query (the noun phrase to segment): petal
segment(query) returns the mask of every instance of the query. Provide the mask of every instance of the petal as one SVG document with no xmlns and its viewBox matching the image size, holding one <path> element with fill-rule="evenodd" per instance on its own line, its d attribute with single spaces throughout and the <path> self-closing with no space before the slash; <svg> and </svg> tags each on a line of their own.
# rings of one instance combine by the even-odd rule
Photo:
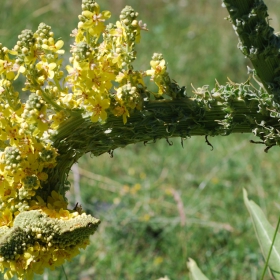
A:
<svg viewBox="0 0 280 280">
<path fill-rule="evenodd" d="M 51 70 L 55 69 L 57 65 L 55 64 L 57 63 L 53 62 L 48 65 L 48 66 L 50 70 Z"/>
<path fill-rule="evenodd" d="M 83 11 L 82 14 L 84 16 L 88 18 L 92 18 L 93 17 L 93 13 L 89 11 L 85 10 L 87 11 Z"/>
<path fill-rule="evenodd" d="M 9 80 L 13 80 L 15 77 L 15 73 L 10 71 L 11 72 L 6 73 L 6 78 Z"/>
<path fill-rule="evenodd" d="M 55 52 L 59 54 L 64 54 L 65 52 L 65 50 L 59 50 Z"/>
<path fill-rule="evenodd" d="M 56 42 L 55 46 L 57 49 L 61 49 L 63 47 L 64 43 L 62 40 L 60 40 Z"/>
<path fill-rule="evenodd" d="M 24 73 L 26 69 L 24 66 L 20 66 L 18 71 L 21 73 Z"/>
<path fill-rule="evenodd" d="M 91 121 L 93 122 L 97 122 L 99 119 L 99 115 L 93 114 L 91 116 Z"/>
<path fill-rule="evenodd" d="M 104 110 L 103 110 L 100 115 L 100 116 L 103 121 L 107 119 L 107 112 Z"/>
<path fill-rule="evenodd" d="M 49 78 L 53 79 L 51 78 L 53 78 L 55 73 L 53 72 L 55 71 L 49 70 L 48 73 Z"/>
<path fill-rule="evenodd" d="M 17 51 L 13 50 L 9 50 L 9 54 L 13 55 L 17 55 L 19 53 Z"/>
<path fill-rule="evenodd" d="M 68 73 L 72 73 L 74 68 L 72 66 L 68 65 L 64 68 L 66 69 Z"/>
<path fill-rule="evenodd" d="M 110 100 L 109 99 L 105 99 L 100 102 L 100 103 L 103 109 L 104 108 L 105 109 L 109 107 L 110 105 Z"/>
<path fill-rule="evenodd" d="M 155 74 L 155 70 L 152 69 L 150 70 L 145 71 L 146 75 L 151 76 L 153 76 Z"/>
<path fill-rule="evenodd" d="M 123 115 L 123 122 L 125 125 L 127 121 L 127 117 L 125 113 Z"/>
<path fill-rule="evenodd" d="M 42 44 L 42 48 L 48 50 L 49 48 L 50 47 L 46 44 Z"/>
<path fill-rule="evenodd" d="M 102 13 L 102 17 L 106 19 L 109 19 L 111 16 L 111 12 L 109 11 L 103 11 Z"/>
<path fill-rule="evenodd" d="M 154 61 L 156 60 L 152 60 L 151 59 L 150 64 L 152 68 L 156 68 L 159 64 L 160 62 L 158 60 Z"/>
</svg>

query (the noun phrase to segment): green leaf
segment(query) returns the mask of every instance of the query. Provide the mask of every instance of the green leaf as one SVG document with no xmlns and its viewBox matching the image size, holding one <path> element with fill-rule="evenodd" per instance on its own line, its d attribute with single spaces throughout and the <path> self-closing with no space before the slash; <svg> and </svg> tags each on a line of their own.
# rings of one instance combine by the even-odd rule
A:
<svg viewBox="0 0 280 280">
<path fill-rule="evenodd" d="M 268 265 L 275 279 L 280 279 L 280 237 L 279 233 L 275 233 L 276 229 L 270 225 L 265 215 L 259 206 L 252 200 L 248 200 L 247 193 L 245 189 L 243 189 L 243 196 L 245 204 L 250 214 L 258 241 L 261 248 L 262 254 L 267 262 L 267 256 L 271 255 L 270 256 L 268 261 Z M 274 242 L 273 241 L 275 234 L 276 234 Z M 270 252 L 271 248 L 271 253 Z"/>
<path fill-rule="evenodd" d="M 190 272 L 190 279 L 193 280 L 209 280 L 201 271 L 194 260 L 190 258 L 189 259 L 188 263 L 187 261 L 187 266 Z"/>
</svg>

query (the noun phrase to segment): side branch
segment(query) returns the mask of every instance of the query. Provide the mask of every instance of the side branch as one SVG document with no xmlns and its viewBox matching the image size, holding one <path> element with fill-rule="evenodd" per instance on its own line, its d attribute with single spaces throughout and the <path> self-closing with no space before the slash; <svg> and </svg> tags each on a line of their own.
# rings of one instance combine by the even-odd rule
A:
<svg viewBox="0 0 280 280">
<path fill-rule="evenodd" d="M 239 38 L 239 42 L 238 46 L 245 56 L 247 56 L 251 61 L 255 69 L 257 74 L 267 91 L 274 95 L 276 100 L 279 101 L 280 97 L 280 38 L 274 33 L 274 29 L 269 26 L 267 7 L 262 0 L 224 0 L 224 3 L 229 13 L 232 24 Z"/>
</svg>

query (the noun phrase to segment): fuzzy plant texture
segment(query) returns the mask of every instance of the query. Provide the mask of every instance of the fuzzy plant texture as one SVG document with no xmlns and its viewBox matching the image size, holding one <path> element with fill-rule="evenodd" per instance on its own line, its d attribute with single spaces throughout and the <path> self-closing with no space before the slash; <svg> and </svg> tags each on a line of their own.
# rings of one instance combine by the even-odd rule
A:
<svg viewBox="0 0 280 280">
<path fill-rule="evenodd" d="M 78 254 L 80 248 L 85 248 L 89 242 L 89 238 L 96 230 L 100 221 L 84 213 L 80 207 L 70 210 L 64 193 L 69 189 L 67 176 L 72 164 L 88 151 L 96 156 L 108 152 L 112 157 L 114 149 L 138 142 L 146 143 L 164 138 L 171 144 L 170 137 L 179 137 L 183 140 L 194 135 L 205 135 L 208 144 L 207 136 L 226 135 L 233 133 L 254 133 L 267 148 L 280 144 L 278 80 L 274 75 L 278 75 L 279 67 L 270 75 L 262 75 L 263 67 L 271 67 L 275 59 L 279 59 L 279 40 L 268 25 L 266 7 L 261 1 L 224 1 L 240 40 L 241 49 L 257 65 L 256 70 L 251 70 L 247 81 L 238 85 L 230 81 L 225 85 L 218 84 L 211 90 L 207 85 L 196 89 L 188 96 L 185 87 L 181 87 L 168 76 L 166 61 L 160 53 L 154 53 L 148 69 L 139 71 L 135 70 L 132 64 L 136 57 L 135 44 L 140 42 L 141 32 L 148 30 L 132 7 L 126 6 L 115 24 L 104 22 L 110 18 L 110 11 L 101 11 L 99 6 L 94 0 L 83 0 L 77 28 L 72 31 L 73 43 L 68 64 L 63 72 L 63 41 L 56 38 L 50 27 L 42 22 L 36 31 L 23 30 L 12 50 L 0 44 L 0 268 L 6 280 L 17 274 L 18 279 L 33 279 L 34 273 L 41 274 L 45 268 L 53 269 Z M 149 90 L 148 85 L 151 81 L 156 85 L 157 91 Z M 253 79 L 257 81 L 258 88 L 250 83 Z M 262 67 L 258 67 L 259 58 L 262 62 Z M 244 8 L 244 2 L 251 4 Z M 274 51 L 278 45 L 278 54 Z M 241 7 L 235 7 L 240 2 Z"/>
</svg>

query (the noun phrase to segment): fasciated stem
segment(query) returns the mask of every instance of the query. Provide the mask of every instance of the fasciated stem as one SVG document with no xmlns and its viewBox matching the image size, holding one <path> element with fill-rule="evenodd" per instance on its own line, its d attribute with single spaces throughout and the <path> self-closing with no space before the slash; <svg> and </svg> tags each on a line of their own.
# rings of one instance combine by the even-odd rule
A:
<svg viewBox="0 0 280 280">
<path fill-rule="evenodd" d="M 72 164 L 78 160 L 82 155 L 89 152 L 96 156 L 112 151 L 120 147 L 124 147 L 130 144 L 141 142 L 145 143 L 162 139 L 168 139 L 174 137 L 186 138 L 199 135 L 228 135 L 232 133 L 252 133 L 252 131 L 264 141 L 268 141 L 263 131 L 272 127 L 276 131 L 280 129 L 278 119 L 265 109 L 272 106 L 272 100 L 266 92 L 256 90 L 248 84 L 235 85 L 229 83 L 225 86 L 219 86 L 211 91 L 207 89 L 203 92 L 194 96 L 171 100 L 158 100 L 145 102 L 141 111 L 133 111 L 126 124 L 124 124 L 122 118 L 110 115 L 105 123 L 94 123 L 88 118 L 83 118 L 81 112 L 76 112 L 58 128 L 58 133 L 54 138 L 54 145 L 58 150 L 59 155 L 57 166 L 51 170 L 47 184 L 43 189 L 48 194 L 52 189 L 63 193 L 67 188 L 65 181 Z M 277 141 L 278 133 L 275 137 L 273 144 Z M 265 144 L 270 145 L 270 141 Z M 271 140 L 271 134 L 268 139 Z"/>
</svg>

